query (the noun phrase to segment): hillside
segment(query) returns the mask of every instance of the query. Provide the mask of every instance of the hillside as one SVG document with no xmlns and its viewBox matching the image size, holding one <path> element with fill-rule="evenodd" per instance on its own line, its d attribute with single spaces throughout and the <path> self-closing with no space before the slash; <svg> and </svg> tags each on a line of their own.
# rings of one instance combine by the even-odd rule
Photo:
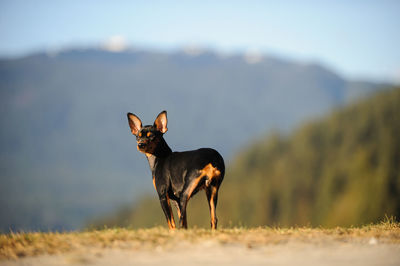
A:
<svg viewBox="0 0 400 266">
<path fill-rule="evenodd" d="M 334 227 L 339 226 L 361 225 L 381 220 L 386 216 L 400 217 L 400 88 L 396 88 L 335 111 L 330 115 L 301 127 L 288 136 L 277 133 L 254 142 L 229 163 L 226 177 L 220 191 L 217 212 L 219 216 L 219 223 L 224 226 L 265 226 L 278 225 L 282 226 L 305 225 Z M 164 218 L 156 196 L 152 195 L 145 198 L 133 208 L 122 209 L 119 213 L 98 221 L 97 225 L 142 227 L 156 224 L 165 225 Z M 199 193 L 188 205 L 189 225 L 209 227 L 208 207 L 203 193 Z"/>
<path fill-rule="evenodd" d="M 183 150 L 209 146 L 216 148 L 229 160 L 238 149 L 258 136 L 272 129 L 288 131 L 306 119 L 320 115 L 336 107 L 380 89 L 382 84 L 347 81 L 332 71 L 318 64 L 303 64 L 266 56 L 257 63 L 251 63 L 242 55 L 221 56 L 209 50 L 194 56 L 183 52 L 163 53 L 147 51 L 130 51 L 115 53 L 93 49 L 69 49 L 54 54 L 39 53 L 20 58 L 0 60 L 0 175 L 2 184 L 0 188 L 0 231 L 17 230 L 51 230 L 74 229 L 82 227 L 87 219 L 110 211 L 124 203 L 131 202 L 152 189 L 146 159 L 136 151 L 134 141 L 128 129 L 125 115 L 128 111 L 138 114 L 146 124 L 150 124 L 161 110 L 169 110 L 169 129 L 165 138 L 174 150 Z"/>
</svg>

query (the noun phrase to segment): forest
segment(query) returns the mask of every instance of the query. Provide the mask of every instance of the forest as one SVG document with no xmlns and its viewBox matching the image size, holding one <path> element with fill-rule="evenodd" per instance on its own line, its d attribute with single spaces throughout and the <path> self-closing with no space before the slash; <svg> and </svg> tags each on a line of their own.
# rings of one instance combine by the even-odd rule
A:
<svg viewBox="0 0 400 266">
<path fill-rule="evenodd" d="M 357 226 L 377 222 L 389 217 L 400 217 L 400 88 L 394 88 L 337 109 L 330 114 L 306 123 L 289 134 L 277 132 L 253 141 L 242 149 L 232 161 L 228 162 L 226 175 L 220 190 L 217 213 L 221 227 L 286 226 L 310 226 L 314 227 Z M 116 226 L 133 227 L 150 227 L 156 225 L 165 225 L 164 217 L 155 192 L 144 197 L 132 207 L 127 205 L 115 213 L 91 222 L 92 227 Z M 205 195 L 200 191 L 188 204 L 188 219 L 189 227 L 209 227 L 209 213 Z"/>
</svg>

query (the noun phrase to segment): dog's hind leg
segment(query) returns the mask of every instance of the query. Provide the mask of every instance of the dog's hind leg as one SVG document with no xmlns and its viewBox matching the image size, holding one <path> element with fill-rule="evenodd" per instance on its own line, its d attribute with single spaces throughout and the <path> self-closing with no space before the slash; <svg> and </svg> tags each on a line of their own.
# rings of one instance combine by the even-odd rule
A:
<svg viewBox="0 0 400 266">
<path fill-rule="evenodd" d="M 216 210 L 218 198 L 218 187 L 213 185 L 205 188 L 210 211 L 211 221 L 211 229 L 217 229 L 217 225 L 218 221 L 216 214 Z"/>
</svg>

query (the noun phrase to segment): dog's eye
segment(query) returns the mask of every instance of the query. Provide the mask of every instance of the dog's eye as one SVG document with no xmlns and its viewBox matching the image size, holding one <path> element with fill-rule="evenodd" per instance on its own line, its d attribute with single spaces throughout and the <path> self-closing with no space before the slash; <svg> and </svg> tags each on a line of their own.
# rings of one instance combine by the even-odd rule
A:
<svg viewBox="0 0 400 266">
<path fill-rule="evenodd" d="M 142 137 L 142 132 L 139 132 L 139 137 Z"/>
<path fill-rule="evenodd" d="M 150 133 L 149 131 L 147 134 L 147 137 L 151 137 L 152 135 L 151 131 Z"/>
</svg>

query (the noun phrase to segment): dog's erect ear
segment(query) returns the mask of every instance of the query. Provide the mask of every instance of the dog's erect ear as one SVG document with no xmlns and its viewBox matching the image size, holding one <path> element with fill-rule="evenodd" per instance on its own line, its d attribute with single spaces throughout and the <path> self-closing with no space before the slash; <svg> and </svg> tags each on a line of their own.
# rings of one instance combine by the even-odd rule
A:
<svg viewBox="0 0 400 266">
<path fill-rule="evenodd" d="M 166 111 L 162 111 L 157 117 L 154 123 L 154 127 L 156 127 L 159 132 L 163 133 L 167 132 L 167 113 Z"/>
<path fill-rule="evenodd" d="M 142 127 L 142 123 L 140 119 L 135 115 L 131 113 L 128 113 L 127 115 L 129 124 L 132 134 L 137 135 L 140 130 Z"/>
</svg>

